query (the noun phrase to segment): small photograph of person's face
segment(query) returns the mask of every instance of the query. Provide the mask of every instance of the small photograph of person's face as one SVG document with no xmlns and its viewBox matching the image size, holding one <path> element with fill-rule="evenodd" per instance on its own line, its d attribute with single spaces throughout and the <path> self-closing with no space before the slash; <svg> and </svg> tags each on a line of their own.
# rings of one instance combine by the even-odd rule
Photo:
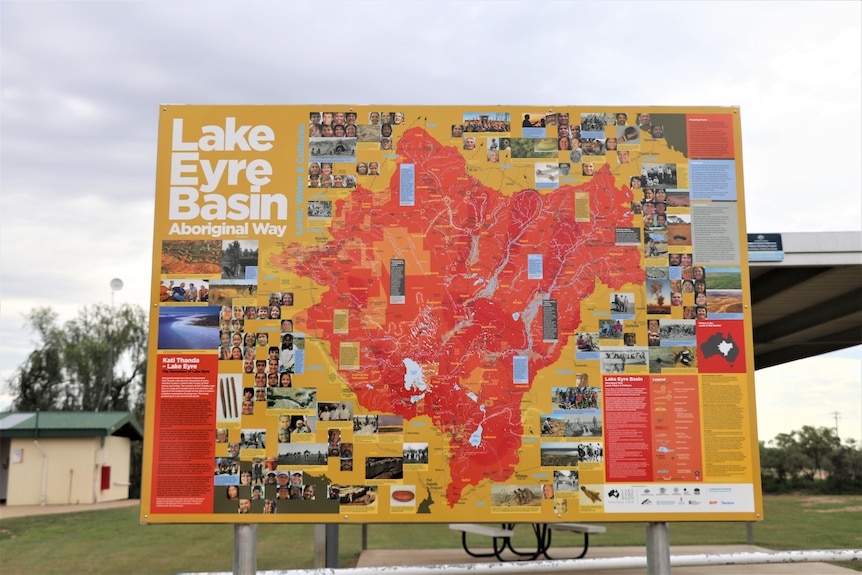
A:
<svg viewBox="0 0 862 575">
<path fill-rule="evenodd" d="M 391 150 L 392 148 L 392 143 L 391 139 L 387 137 L 383 137 L 382 139 L 381 137 L 381 150 Z"/>
<path fill-rule="evenodd" d="M 270 387 L 277 387 L 278 385 L 278 374 L 274 372 L 270 372 L 272 373 L 267 374 L 267 385 Z"/>
<path fill-rule="evenodd" d="M 230 345 L 230 332 L 222 331 L 224 332 L 220 332 L 220 345 L 224 346 L 226 347 Z"/>
<path fill-rule="evenodd" d="M 239 443 L 230 443 L 228 447 L 229 456 L 233 458 L 235 458 L 239 457 L 240 453 L 240 447 Z"/>
<path fill-rule="evenodd" d="M 259 402 L 264 402 L 267 400 L 266 393 L 266 389 L 258 387 L 255 390 L 255 396 L 254 401 Z"/>
<path fill-rule="evenodd" d="M 685 253 L 681 254 L 681 265 L 684 267 L 689 267 L 693 264 L 692 255 L 689 253 Z"/>
<path fill-rule="evenodd" d="M 695 319 L 695 308 L 691 306 L 686 306 L 684 307 L 683 308 L 683 315 L 684 319 Z"/>
<path fill-rule="evenodd" d="M 705 294 L 704 293 L 700 293 L 695 295 L 695 302 L 696 306 L 702 307 L 706 307 L 707 303 L 707 299 Z"/>
<path fill-rule="evenodd" d="M 238 346 L 235 346 L 231 348 L 231 359 L 234 360 L 241 360 L 243 359 L 242 348 Z"/>
<path fill-rule="evenodd" d="M 617 139 L 612 137 L 613 138 L 607 138 L 606 143 L 605 141 L 606 150 L 609 151 L 613 151 L 617 150 Z"/>
<path fill-rule="evenodd" d="M 657 332 L 648 332 L 648 346 L 660 346 L 660 334 Z"/>
<path fill-rule="evenodd" d="M 381 114 L 381 122 L 387 124 L 391 124 L 391 113 L 389 112 L 384 112 L 382 113 Z"/>
<path fill-rule="evenodd" d="M 249 514 L 251 511 L 251 499 L 239 499 L 239 505 L 238 512 L 241 514 Z"/>
<path fill-rule="evenodd" d="M 357 166 L 357 175 L 367 175 L 368 173 L 368 167 L 366 163 L 358 163 Z"/>
<path fill-rule="evenodd" d="M 616 116 L 616 125 L 621 126 L 626 124 L 627 120 L 627 114 L 623 113 L 617 113 Z"/>
<path fill-rule="evenodd" d="M 357 129 L 355 125 L 346 125 L 344 131 L 344 135 L 349 138 L 353 138 L 357 137 Z"/>
<path fill-rule="evenodd" d="M 227 429 L 223 428 L 218 428 L 216 431 L 216 443 L 228 443 L 228 434 Z"/>
<path fill-rule="evenodd" d="M 319 112 L 311 112 L 309 115 L 309 120 L 310 124 L 320 124 L 321 120 L 321 117 Z"/>
<path fill-rule="evenodd" d="M 268 364 L 268 368 L 267 373 L 270 374 L 277 374 L 278 372 L 279 364 L 279 360 L 277 359 L 270 359 Z"/>
<path fill-rule="evenodd" d="M 587 176 L 591 176 L 594 175 L 594 164 L 592 163 L 584 163 L 583 165 L 582 172 L 583 170 L 583 175 Z"/>
<path fill-rule="evenodd" d="M 392 128 L 391 124 L 387 123 L 385 123 L 381 125 L 381 136 L 384 137 L 391 137 L 392 133 Z"/>
<path fill-rule="evenodd" d="M 333 122 L 333 113 L 331 112 L 324 112 L 322 115 L 322 124 L 327 125 L 331 125 Z"/>
<path fill-rule="evenodd" d="M 260 346 L 268 346 L 268 334 L 265 332 L 261 332 L 257 334 L 257 345 Z"/>
<path fill-rule="evenodd" d="M 262 372 L 255 373 L 254 383 L 255 387 L 261 388 L 266 386 L 266 373 Z"/>
<path fill-rule="evenodd" d="M 488 161 L 492 163 L 498 163 L 499 161 L 499 155 L 497 151 L 496 150 L 492 150 L 488 152 Z"/>
<path fill-rule="evenodd" d="M 240 481 L 241 485 L 251 485 L 252 479 L 252 473 L 249 471 L 245 471 L 241 473 L 240 477 Z"/>
<path fill-rule="evenodd" d="M 344 112 L 336 112 L 333 117 L 334 122 L 333 123 L 337 125 L 344 125 L 345 123 L 345 116 Z"/>
<path fill-rule="evenodd" d="M 632 332 L 627 332 L 629 333 L 624 333 L 624 345 L 627 346 L 635 346 L 636 344 L 636 334 Z"/>
<path fill-rule="evenodd" d="M 345 126 L 341 124 L 336 124 L 333 129 L 333 133 L 334 137 L 344 137 L 346 133 L 345 130 Z"/>
<path fill-rule="evenodd" d="M 671 295 L 671 306 L 676 307 L 682 306 L 683 300 L 682 293 L 678 292 L 673 292 Z"/>
<path fill-rule="evenodd" d="M 657 139 L 659 139 L 664 138 L 663 127 L 659 125 L 654 125 L 651 129 L 651 134 L 652 138 Z"/>
<path fill-rule="evenodd" d="M 357 120 L 357 116 L 356 112 L 349 112 L 345 114 L 345 119 L 348 126 L 355 126 Z"/>
<path fill-rule="evenodd" d="M 620 164 L 624 164 L 629 163 L 629 151 L 627 150 L 619 150 L 621 151 L 617 151 L 617 155 L 618 161 Z"/>
<path fill-rule="evenodd" d="M 250 400 L 243 400 L 242 405 L 242 415 L 254 415 L 254 402 Z"/>
<path fill-rule="evenodd" d="M 322 137 L 333 137 L 334 133 L 333 126 L 329 125 L 323 125 L 320 130 L 321 136 Z"/>
<path fill-rule="evenodd" d="M 668 255 L 669 265 L 670 266 L 672 266 L 677 267 L 681 265 L 681 254 L 676 253 L 672 253 Z"/>
<path fill-rule="evenodd" d="M 639 117 L 639 124 L 642 126 L 649 126 L 651 123 L 651 117 L 649 113 L 642 113 Z"/>
<path fill-rule="evenodd" d="M 266 320 L 264 319 L 269 319 L 269 308 L 266 306 L 261 306 L 258 308 L 257 315 L 257 319 Z"/>
<path fill-rule="evenodd" d="M 379 175 L 379 164 L 376 162 L 370 162 L 369 165 L 369 175 Z"/>
<path fill-rule="evenodd" d="M 456 124 L 451 126 L 451 136 L 454 138 L 459 138 L 463 137 L 463 125 L 459 124 Z"/>
<path fill-rule="evenodd" d="M 395 112 L 393 116 L 393 123 L 397 125 L 399 125 L 403 124 L 404 118 L 403 113 L 401 112 Z"/>
<path fill-rule="evenodd" d="M 700 306 L 696 308 L 696 319 L 706 319 L 707 317 L 707 308 L 704 306 Z"/>
<path fill-rule="evenodd" d="M 380 123 L 380 113 L 378 112 L 371 112 L 369 115 L 369 123 L 372 125 L 376 125 Z"/>
<path fill-rule="evenodd" d="M 230 485 L 226 487 L 226 499 L 231 500 L 237 500 L 239 492 L 238 486 L 234 485 Z"/>
<path fill-rule="evenodd" d="M 476 139 L 473 137 L 466 137 L 463 141 L 463 149 L 466 150 L 475 150 L 476 143 Z"/>
<path fill-rule="evenodd" d="M 292 377 L 290 373 L 285 372 L 280 374 L 280 380 L 279 387 L 292 387 L 292 381 L 291 377 Z"/>
</svg>

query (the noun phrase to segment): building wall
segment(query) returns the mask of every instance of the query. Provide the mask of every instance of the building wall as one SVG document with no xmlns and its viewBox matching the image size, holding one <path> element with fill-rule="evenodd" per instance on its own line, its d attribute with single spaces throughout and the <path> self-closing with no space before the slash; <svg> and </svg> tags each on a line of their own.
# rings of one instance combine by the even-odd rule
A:
<svg viewBox="0 0 862 575">
<path fill-rule="evenodd" d="M 127 438 L 113 437 L 103 438 L 40 438 L 37 445 L 33 439 L 12 439 L 11 450 L 13 456 L 18 449 L 22 450 L 20 462 L 11 461 L 9 467 L 7 498 L 7 505 L 37 505 L 41 503 L 44 464 L 43 451 L 47 457 L 47 471 L 45 485 L 45 503 L 49 505 L 68 504 L 85 504 L 124 499 L 128 498 L 128 485 L 114 485 L 128 482 L 130 450 L 130 442 Z M 109 490 L 101 491 L 101 470 L 103 465 L 111 466 L 111 485 Z"/>
</svg>

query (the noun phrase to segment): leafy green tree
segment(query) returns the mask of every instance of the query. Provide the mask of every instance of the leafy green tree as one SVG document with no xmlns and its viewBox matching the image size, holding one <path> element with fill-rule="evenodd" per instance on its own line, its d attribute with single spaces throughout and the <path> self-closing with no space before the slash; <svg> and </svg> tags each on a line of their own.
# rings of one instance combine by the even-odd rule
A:
<svg viewBox="0 0 862 575">
<path fill-rule="evenodd" d="M 18 392 L 12 407 L 20 411 L 53 410 L 61 402 L 60 398 L 63 394 L 63 378 L 61 362 L 61 351 L 50 334 L 58 315 L 49 308 L 32 309 L 27 319 L 31 327 L 42 339 L 43 345 L 29 354 L 23 365 L 19 367 L 12 380 L 12 388 Z"/>
<path fill-rule="evenodd" d="M 854 440 L 850 439 L 846 443 L 833 452 L 830 459 L 830 473 L 828 480 L 831 486 L 831 490 L 837 493 L 862 493 L 862 452 Z"/>
<path fill-rule="evenodd" d="M 768 447 L 762 446 L 761 453 L 761 468 L 772 470 L 780 484 L 793 484 L 798 476 L 811 466 L 810 460 L 801 449 L 794 432 L 788 434 L 784 433 L 777 435 L 773 441 L 776 447 Z"/>
<path fill-rule="evenodd" d="M 826 427 L 815 428 L 811 426 L 803 426 L 802 430 L 792 432 L 797 436 L 799 447 L 804 454 L 810 459 L 813 465 L 811 469 L 810 478 L 818 477 L 822 479 L 823 475 L 824 464 L 830 460 L 832 454 L 840 448 L 840 440 L 835 433 L 834 429 Z"/>
<path fill-rule="evenodd" d="M 132 411 L 137 403 L 142 408 L 146 370 L 147 338 L 147 325 L 145 312 L 138 306 L 125 304 L 114 310 L 105 304 L 82 308 L 76 318 L 58 326 L 58 315 L 50 308 L 34 308 L 26 317 L 28 324 L 38 337 L 37 347 L 16 371 L 9 383 L 15 398 L 12 406 L 18 411 L 46 410 L 83 411 Z"/>
</svg>

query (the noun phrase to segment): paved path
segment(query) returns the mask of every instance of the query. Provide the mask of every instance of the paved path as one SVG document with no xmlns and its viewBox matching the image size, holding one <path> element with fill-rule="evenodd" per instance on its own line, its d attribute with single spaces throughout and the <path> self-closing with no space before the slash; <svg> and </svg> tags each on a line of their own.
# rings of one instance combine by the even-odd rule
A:
<svg viewBox="0 0 862 575">
<path fill-rule="evenodd" d="M 35 505 L 11 506 L 5 505 L 0 505 L 0 519 L 28 516 L 54 514 L 116 508 L 136 506 L 140 504 L 140 500 L 136 499 L 123 500 L 93 504 L 69 505 L 47 505 L 43 506 Z"/>
<path fill-rule="evenodd" d="M 471 563 L 498 563 L 493 559 L 479 559 L 470 557 L 461 549 L 443 549 L 423 550 L 365 550 L 361 554 L 356 567 L 365 568 L 401 566 L 436 565 L 459 565 Z M 673 567 L 672 571 L 673 575 L 851 575 L 856 571 L 824 563 L 783 563 L 777 564 L 726 565 Z M 739 545 L 670 546 L 670 555 L 708 555 L 734 553 L 766 552 L 771 551 L 757 546 Z M 618 557 L 646 557 L 646 547 L 598 547 L 590 546 L 587 558 L 592 559 Z M 592 570 L 582 572 L 606 575 L 640 575 L 646 573 L 646 569 L 630 568 L 626 569 Z M 580 552 L 580 548 L 563 548 L 556 551 L 555 556 L 575 556 Z M 530 574 L 534 575 L 542 572 L 538 570 Z M 511 567 L 518 563 L 506 563 Z"/>
</svg>

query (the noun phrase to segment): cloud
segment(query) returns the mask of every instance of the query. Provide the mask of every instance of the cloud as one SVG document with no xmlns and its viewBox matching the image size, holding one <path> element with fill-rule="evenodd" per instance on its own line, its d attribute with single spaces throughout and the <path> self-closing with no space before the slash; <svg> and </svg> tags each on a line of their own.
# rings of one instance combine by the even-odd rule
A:
<svg viewBox="0 0 862 575">
<path fill-rule="evenodd" d="M 842 438 L 862 439 L 862 347 L 855 348 L 789 363 L 755 372 L 757 400 L 758 433 L 761 440 L 768 441 L 780 433 L 788 433 L 807 425 L 818 427 L 835 427 L 835 413 L 839 414 L 839 433 Z"/>
<path fill-rule="evenodd" d="M 343 103 L 582 105 L 741 105 L 748 230 L 774 232 L 862 229 L 862 54 L 862 4 L 855 2 L 782 3 L 728 2 L 243 2 L 131 2 L 3 2 L 0 138 L 2 205 L 0 220 L 0 278 L 2 285 L 0 376 L 7 377 L 32 348 L 20 317 L 34 306 L 51 305 L 67 320 L 82 306 L 110 300 L 109 279 L 120 276 L 127 285 L 117 298 L 147 307 L 152 283 L 152 231 L 159 104 L 276 104 Z M 783 397 L 781 388 L 764 382 L 763 388 Z"/>
</svg>

